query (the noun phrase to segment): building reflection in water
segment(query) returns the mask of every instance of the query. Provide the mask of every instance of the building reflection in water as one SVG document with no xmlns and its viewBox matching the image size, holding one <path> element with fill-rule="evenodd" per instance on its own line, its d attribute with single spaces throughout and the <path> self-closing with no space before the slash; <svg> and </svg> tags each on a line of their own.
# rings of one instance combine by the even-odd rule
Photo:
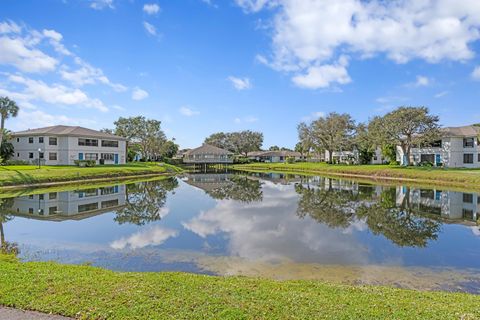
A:
<svg viewBox="0 0 480 320">
<path fill-rule="evenodd" d="M 121 209 L 126 205 L 126 185 L 111 186 L 79 190 L 75 191 L 55 192 L 28 195 L 15 198 L 10 211 L 12 215 L 43 220 L 57 221 L 70 220 L 80 220 L 108 212 Z"/>
</svg>

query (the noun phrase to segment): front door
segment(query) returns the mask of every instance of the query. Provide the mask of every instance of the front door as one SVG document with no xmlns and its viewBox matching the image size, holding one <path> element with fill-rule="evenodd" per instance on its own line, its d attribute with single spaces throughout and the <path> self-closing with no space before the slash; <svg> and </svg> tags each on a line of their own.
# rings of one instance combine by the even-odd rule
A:
<svg viewBox="0 0 480 320">
<path fill-rule="evenodd" d="M 83 153 L 79 153 L 78 158 L 79 160 L 83 160 Z"/>
<path fill-rule="evenodd" d="M 114 160 L 115 164 L 119 164 L 119 159 L 118 154 L 114 154 Z"/>
</svg>

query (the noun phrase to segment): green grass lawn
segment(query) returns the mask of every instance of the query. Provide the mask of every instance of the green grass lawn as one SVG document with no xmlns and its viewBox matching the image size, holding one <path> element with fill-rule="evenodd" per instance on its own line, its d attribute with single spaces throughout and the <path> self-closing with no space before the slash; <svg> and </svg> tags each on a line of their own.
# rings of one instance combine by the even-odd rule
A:
<svg viewBox="0 0 480 320">
<path fill-rule="evenodd" d="M 0 305 L 57 314 L 84 319 L 480 319 L 480 296 L 437 292 L 423 292 L 381 287 L 359 287 L 322 283 L 314 281 L 279 281 L 253 278 L 208 276 L 183 273 L 120 273 L 87 266 L 72 266 L 45 262 L 23 263 L 10 256 L 0 255 Z"/>
<path fill-rule="evenodd" d="M 16 185 L 23 184 L 34 184 L 38 183 L 62 181 L 77 180 L 110 177 L 118 177 L 156 173 L 177 172 L 179 168 L 165 164 L 160 165 L 155 163 L 134 163 L 136 164 L 116 165 L 106 165 L 87 168 L 88 167 L 64 166 L 42 166 L 40 169 L 36 166 L 29 165 L 21 166 L 0 166 L 0 186 Z"/>
<path fill-rule="evenodd" d="M 280 163 L 253 163 L 245 165 L 235 165 L 234 168 L 238 170 L 268 171 L 335 175 L 348 175 L 376 179 L 394 179 L 414 181 L 423 184 L 433 184 L 450 185 L 458 187 L 463 187 L 480 188 L 480 169 L 453 169 L 437 168 L 415 167 L 405 167 L 390 165 L 331 165 L 324 163 L 296 163 L 292 164 Z"/>
</svg>

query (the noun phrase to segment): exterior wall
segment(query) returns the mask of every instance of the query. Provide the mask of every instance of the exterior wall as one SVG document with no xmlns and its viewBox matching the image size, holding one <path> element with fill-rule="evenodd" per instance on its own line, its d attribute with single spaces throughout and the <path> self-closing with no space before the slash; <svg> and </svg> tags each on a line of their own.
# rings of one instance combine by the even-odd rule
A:
<svg viewBox="0 0 480 320">
<path fill-rule="evenodd" d="M 78 146 L 78 139 L 83 137 L 48 136 L 32 136 L 34 143 L 29 143 L 29 137 L 23 136 L 21 137 L 14 137 L 10 140 L 14 147 L 15 151 L 13 160 L 19 160 L 28 161 L 34 164 L 38 164 L 39 154 L 38 148 L 44 153 L 44 157 L 41 161 L 42 165 L 74 165 L 75 160 L 79 160 L 81 153 L 85 159 L 85 153 L 91 153 L 98 154 L 98 159 L 97 164 L 100 163 L 101 153 L 109 153 L 114 154 L 114 159 L 109 161 L 105 161 L 105 164 L 115 164 L 115 154 L 118 158 L 118 164 L 126 164 L 126 141 L 111 139 L 104 139 L 118 141 L 118 148 L 112 147 L 101 147 L 102 138 L 94 138 L 88 137 L 88 139 L 98 139 L 98 147 L 92 146 Z M 57 137 L 57 145 L 49 145 L 49 137 Z M 57 153 L 57 160 L 50 160 L 49 153 Z M 44 142 L 40 144 L 39 137 L 44 137 Z M 29 153 L 33 153 L 33 158 L 29 158 Z"/>
<path fill-rule="evenodd" d="M 15 200 L 12 208 L 13 214 L 35 218 L 42 218 L 46 219 L 53 218 L 59 220 L 71 219 L 79 215 L 83 215 L 95 212 L 108 212 L 110 208 L 117 208 L 126 205 L 126 186 L 120 185 L 110 187 L 87 190 L 63 192 L 57 192 L 18 197 Z M 78 210 L 80 205 L 96 204 L 97 209 L 81 212 Z"/>
<path fill-rule="evenodd" d="M 446 137 L 442 139 L 442 147 L 412 148 L 410 160 L 413 165 L 418 165 L 421 161 L 421 155 L 433 155 L 435 166 L 441 166 L 453 168 L 480 168 L 479 153 L 480 155 L 480 146 L 476 136 L 474 140 L 474 148 L 465 148 L 463 143 L 464 137 Z M 404 155 L 402 150 L 398 145 L 397 150 L 397 161 L 403 164 Z M 464 164 L 464 154 L 473 154 L 473 164 Z"/>
</svg>

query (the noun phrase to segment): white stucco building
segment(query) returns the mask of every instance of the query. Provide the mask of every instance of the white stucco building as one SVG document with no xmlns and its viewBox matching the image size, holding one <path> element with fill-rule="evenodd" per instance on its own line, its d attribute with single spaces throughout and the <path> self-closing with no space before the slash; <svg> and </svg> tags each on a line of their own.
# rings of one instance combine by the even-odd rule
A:
<svg viewBox="0 0 480 320">
<path fill-rule="evenodd" d="M 13 133 L 10 141 L 14 147 L 14 153 L 13 160 L 22 160 L 27 161 L 33 164 L 38 164 L 40 160 L 42 165 L 74 165 L 76 160 L 94 160 L 98 164 L 126 164 L 126 139 L 121 137 L 98 131 L 76 126 L 60 126 L 56 126 L 34 129 Z"/>
<path fill-rule="evenodd" d="M 455 168 L 461 167 L 470 168 L 480 168 L 480 147 L 479 143 L 480 127 L 474 126 L 465 126 L 461 127 L 449 127 L 440 129 L 442 136 L 440 140 L 436 141 L 428 146 L 411 148 L 410 159 L 411 164 L 417 165 L 423 162 L 429 162 L 437 166 L 441 166 Z M 401 148 L 397 146 L 397 159 L 400 163 L 405 164 L 406 160 Z"/>
</svg>

